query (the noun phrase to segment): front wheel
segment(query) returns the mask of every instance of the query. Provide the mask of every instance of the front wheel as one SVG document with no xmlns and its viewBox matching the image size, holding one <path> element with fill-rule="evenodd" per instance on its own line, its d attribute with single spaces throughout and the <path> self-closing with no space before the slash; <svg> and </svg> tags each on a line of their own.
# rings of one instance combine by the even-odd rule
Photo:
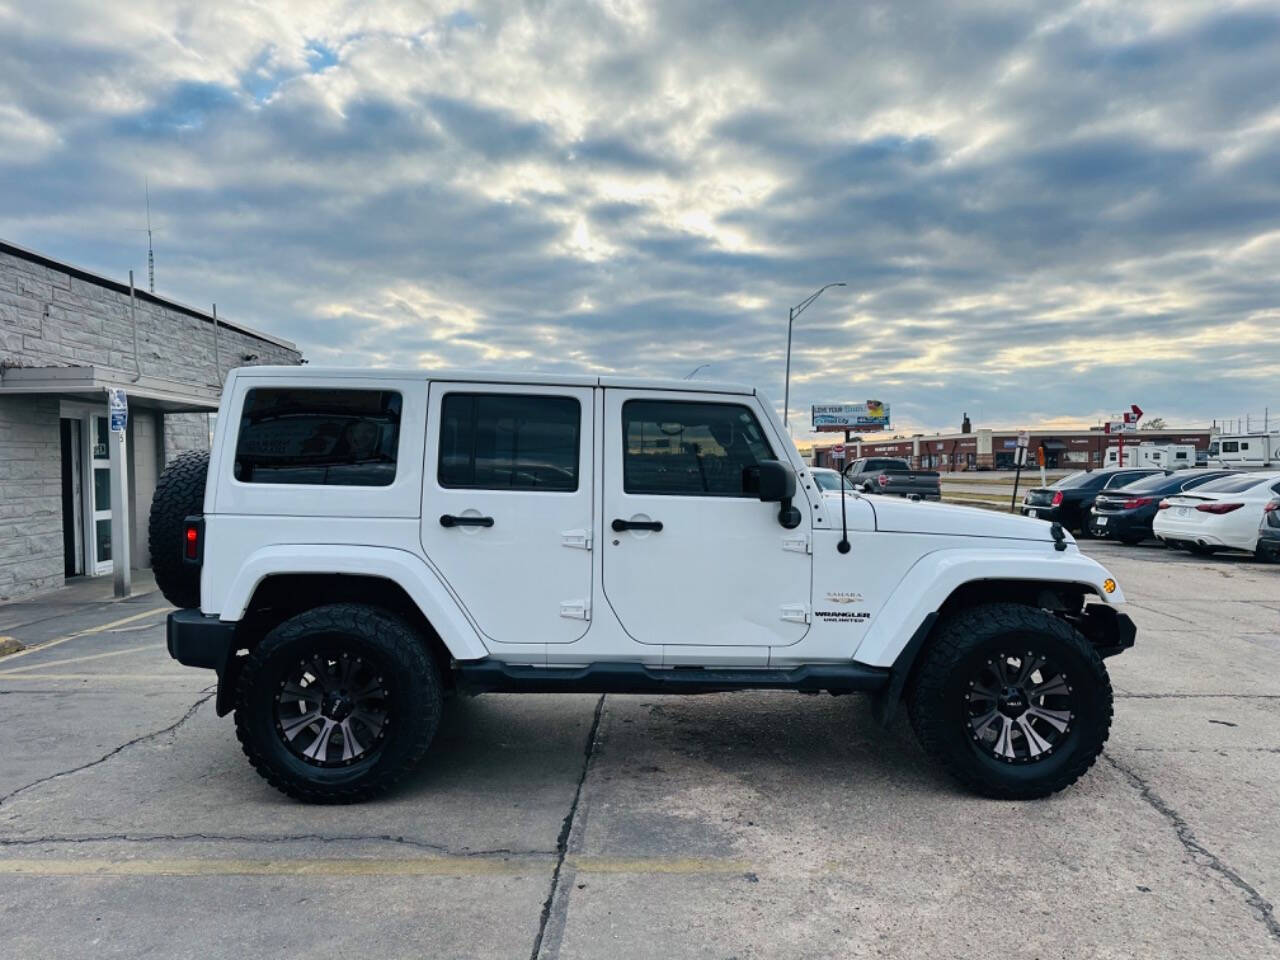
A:
<svg viewBox="0 0 1280 960">
<path fill-rule="evenodd" d="M 1107 670 L 1087 639 L 1069 624 L 1042 609 L 1001 602 L 963 610 L 941 626 L 926 649 L 908 692 L 909 717 L 923 748 L 963 785 L 982 795 L 1003 799 L 1035 799 L 1060 791 L 1080 778 L 1094 763 L 1108 737 L 1113 708 L 1111 686 Z"/>
<path fill-rule="evenodd" d="M 356 604 L 331 604 L 300 613 L 274 628 L 250 653 L 239 676 L 235 717 L 238 737 L 250 762 L 271 785 L 298 800 L 320 803 L 349 803 L 368 799 L 389 789 L 418 765 L 435 735 L 441 712 L 441 681 L 430 653 L 410 626 L 383 610 Z"/>
</svg>

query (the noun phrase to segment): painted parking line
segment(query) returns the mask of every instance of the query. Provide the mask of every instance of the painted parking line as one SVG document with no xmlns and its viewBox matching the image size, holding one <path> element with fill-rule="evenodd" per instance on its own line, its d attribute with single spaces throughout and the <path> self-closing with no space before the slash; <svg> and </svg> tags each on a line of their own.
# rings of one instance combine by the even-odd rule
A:
<svg viewBox="0 0 1280 960">
<path fill-rule="evenodd" d="M 199 675 L 188 670 L 166 674 L 55 673 L 33 672 L 0 675 L 0 680 L 11 683 L 19 681 L 34 680 L 115 681 L 124 682 L 139 681 L 190 682 L 194 681 L 197 687 L 209 684 L 214 674 Z"/>
<path fill-rule="evenodd" d="M 32 671 L 73 663 L 77 663 L 115 657 L 147 650 L 165 650 L 165 644 L 147 644 L 126 649 L 82 656 L 65 658 L 17 668 L 0 670 L 0 677 L 19 675 Z"/>
<path fill-rule="evenodd" d="M 180 858 L 119 860 L 99 858 L 69 859 L 0 859 L 0 875 L 50 877 L 197 877 L 220 876 L 322 877 L 417 876 L 457 877 L 531 875 L 554 867 L 554 855 L 546 854 L 505 859 L 482 857 L 278 859 L 210 859 Z M 760 867 L 746 861 L 710 858 L 643 858 L 571 857 L 566 859 L 580 874 L 713 875 L 759 872 Z"/>
<path fill-rule="evenodd" d="M 114 621 L 79 631 L 32 646 L 22 651 L 7 656 L 2 660 L 5 665 L 16 659 L 41 651 L 49 649 L 71 640 L 96 634 L 112 628 L 135 622 L 159 613 L 168 612 L 172 607 L 165 606 L 155 608 Z"/>
</svg>

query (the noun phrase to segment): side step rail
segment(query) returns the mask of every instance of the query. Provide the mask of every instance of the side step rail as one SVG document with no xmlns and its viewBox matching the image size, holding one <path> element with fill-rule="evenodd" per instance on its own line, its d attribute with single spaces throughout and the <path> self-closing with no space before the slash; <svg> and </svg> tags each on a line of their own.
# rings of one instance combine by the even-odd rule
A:
<svg viewBox="0 0 1280 960">
<path fill-rule="evenodd" d="M 456 663 L 456 677 L 459 688 L 465 692 L 624 693 L 694 694 L 753 689 L 785 689 L 809 692 L 847 693 L 856 691 L 875 692 L 888 686 L 891 670 L 856 663 L 816 664 L 787 669 L 653 668 L 642 664 L 606 662 L 571 668 L 539 667 L 512 665 L 491 659 Z"/>
</svg>

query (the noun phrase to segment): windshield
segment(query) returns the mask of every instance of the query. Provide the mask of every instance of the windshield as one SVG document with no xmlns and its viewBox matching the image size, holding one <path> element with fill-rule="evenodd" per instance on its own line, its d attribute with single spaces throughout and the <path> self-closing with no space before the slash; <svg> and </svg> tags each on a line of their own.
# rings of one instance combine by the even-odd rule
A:
<svg viewBox="0 0 1280 960">
<path fill-rule="evenodd" d="M 1244 476 L 1229 476 L 1208 483 L 1198 488 L 1196 492 L 1213 493 L 1237 493 L 1246 491 L 1258 486 L 1264 485 L 1272 481 L 1273 477 L 1253 474 Z"/>
<path fill-rule="evenodd" d="M 826 491 L 839 491 L 841 478 L 840 475 L 833 471 L 821 470 L 814 470 L 813 473 L 815 481 L 820 489 Z M 846 489 L 853 491 L 854 489 L 849 480 L 845 477 L 844 484 Z"/>
</svg>

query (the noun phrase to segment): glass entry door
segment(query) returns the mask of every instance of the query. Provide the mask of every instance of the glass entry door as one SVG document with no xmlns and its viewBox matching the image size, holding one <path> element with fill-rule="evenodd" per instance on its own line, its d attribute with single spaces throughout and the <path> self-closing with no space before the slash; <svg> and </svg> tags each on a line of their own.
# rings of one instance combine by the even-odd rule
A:
<svg viewBox="0 0 1280 960">
<path fill-rule="evenodd" d="M 92 565 L 94 573 L 99 575 L 111 572 L 112 566 L 111 515 L 111 480 L 108 442 L 119 442 L 111 436 L 107 416 L 93 417 L 92 448 L 92 511 L 93 529 L 90 534 Z"/>
</svg>

